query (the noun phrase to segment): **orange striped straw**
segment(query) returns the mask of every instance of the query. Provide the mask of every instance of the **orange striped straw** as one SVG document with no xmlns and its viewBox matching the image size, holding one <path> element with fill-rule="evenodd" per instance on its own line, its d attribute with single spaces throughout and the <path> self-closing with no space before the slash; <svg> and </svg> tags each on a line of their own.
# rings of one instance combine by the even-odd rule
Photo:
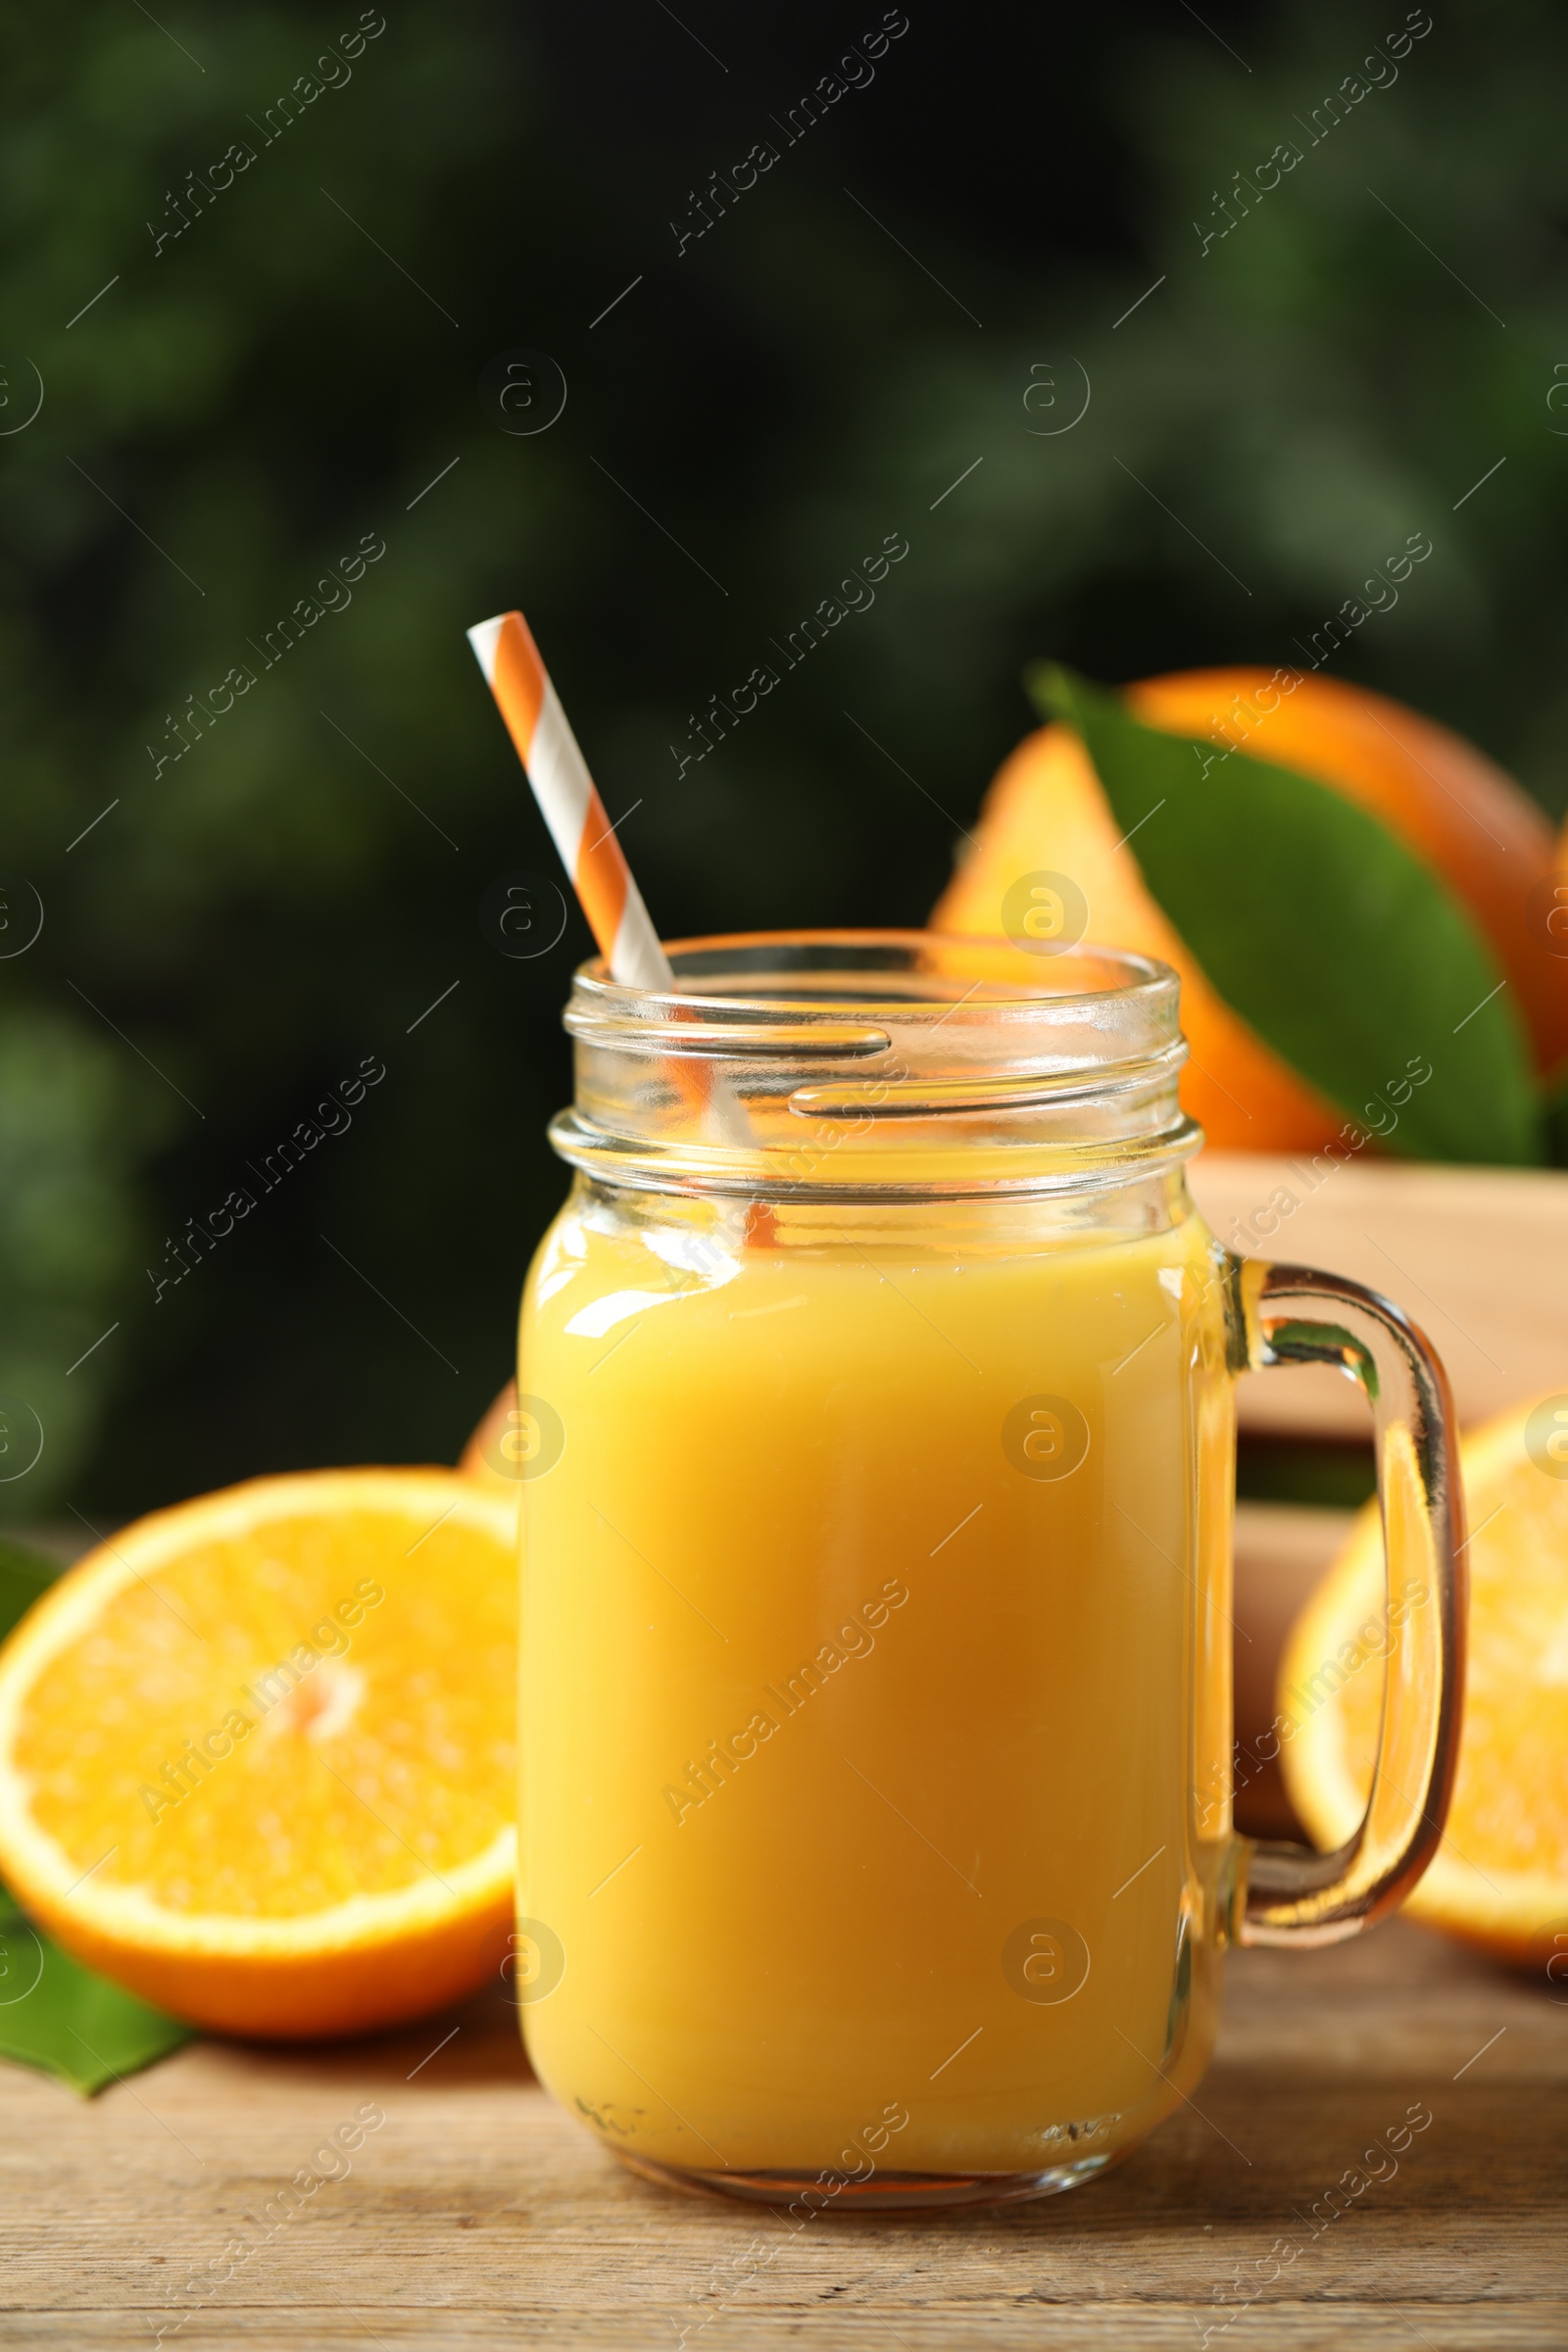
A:
<svg viewBox="0 0 1568 2352">
<path fill-rule="evenodd" d="M 466 632 L 518 755 L 594 936 L 615 982 L 650 990 L 668 991 L 674 975 L 523 614 L 515 609 L 476 624 Z"/>
<path fill-rule="evenodd" d="M 522 612 L 513 610 L 470 627 L 466 632 L 612 979 L 621 984 L 661 992 L 673 990 L 674 975 Z M 709 1072 L 676 1063 L 676 1084 L 697 1109 L 714 1122 L 722 1142 L 743 1148 L 756 1142 L 743 1103 Z M 746 1239 L 754 1247 L 773 1247 L 776 1220 L 766 1202 L 753 1200 L 745 1212 Z"/>
<path fill-rule="evenodd" d="M 622 984 L 664 993 L 674 988 L 674 975 L 524 617 L 515 609 L 477 624 L 466 632 L 612 979 Z M 715 1126 L 721 1142 L 745 1148 L 756 1141 L 743 1103 L 709 1072 L 677 1061 L 674 1081 L 688 1101 Z M 745 1215 L 746 1239 L 754 1247 L 773 1246 L 775 1215 L 763 1200 L 751 1201 Z"/>
</svg>

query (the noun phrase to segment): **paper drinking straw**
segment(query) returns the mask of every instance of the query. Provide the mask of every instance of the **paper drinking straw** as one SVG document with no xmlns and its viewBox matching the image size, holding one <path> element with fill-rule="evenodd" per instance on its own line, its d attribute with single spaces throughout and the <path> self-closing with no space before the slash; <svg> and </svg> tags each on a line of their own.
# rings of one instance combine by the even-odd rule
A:
<svg viewBox="0 0 1568 2352">
<path fill-rule="evenodd" d="M 590 926 L 614 981 L 648 990 L 668 991 L 674 976 L 577 743 L 522 613 L 514 609 L 470 627 L 466 634 L 496 701 Z"/>
<path fill-rule="evenodd" d="M 514 610 L 477 624 L 466 632 L 612 978 L 623 984 L 660 992 L 674 989 L 672 971 L 524 617 Z M 676 1061 L 675 1084 L 723 1144 L 755 1149 L 757 1139 L 743 1102 L 709 1068 Z M 747 1239 L 759 1247 L 771 1245 L 774 1214 L 762 1201 L 753 1201 L 746 1212 Z"/>
</svg>

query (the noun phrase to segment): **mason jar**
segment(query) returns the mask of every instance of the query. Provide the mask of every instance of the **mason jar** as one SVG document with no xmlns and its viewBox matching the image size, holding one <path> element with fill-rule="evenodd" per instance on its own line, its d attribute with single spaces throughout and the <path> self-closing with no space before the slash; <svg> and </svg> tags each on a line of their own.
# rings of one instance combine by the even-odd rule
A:
<svg viewBox="0 0 1568 2352">
<path fill-rule="evenodd" d="M 622 2161 L 658 2178 L 815 2212 L 1036 2197 L 1103 2172 L 1195 2090 L 1210 2054 L 1230 1941 L 1323 1943 L 1365 1927 L 1413 1885 L 1439 1841 L 1454 1766 L 1463 1636 L 1460 1508 L 1443 1369 L 1397 1307 L 1348 1281 L 1234 1256 L 1204 1229 L 1184 1183 L 1200 1134 L 1179 1107 L 1178 980 L 1157 962 L 1104 950 L 1047 956 L 929 933 L 801 933 L 699 940 L 673 949 L 667 994 L 616 985 L 598 961 L 577 972 L 565 1022 L 575 1041 L 576 1100 L 551 1133 L 576 1177 L 526 1279 L 518 1363 L 523 1576 L 519 1916 L 515 1975 L 529 2057 L 552 2093 Z M 1361 1383 L 1372 1410 L 1389 1545 L 1388 1694 L 1379 1766 L 1363 1826 L 1336 1855 L 1251 1842 L 1231 1826 L 1234 1382 L 1243 1369 L 1326 1361 Z"/>
</svg>

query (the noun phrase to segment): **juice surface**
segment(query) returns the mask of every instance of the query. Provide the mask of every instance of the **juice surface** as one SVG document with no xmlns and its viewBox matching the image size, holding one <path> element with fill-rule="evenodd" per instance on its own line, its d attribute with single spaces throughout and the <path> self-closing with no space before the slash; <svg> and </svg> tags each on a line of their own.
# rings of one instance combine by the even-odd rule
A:
<svg viewBox="0 0 1568 2352">
<path fill-rule="evenodd" d="M 522 2012 L 530 2056 L 553 2092 L 620 2153 L 692 2169 L 845 2176 L 1025 2172 L 1115 2152 L 1148 2130 L 1201 2071 L 1212 2035 L 1215 1886 L 1228 1839 L 1230 1397 L 1222 1288 L 1210 1238 L 1188 1207 L 1166 1231 L 962 1237 L 961 1248 L 889 1218 L 707 1253 L 681 1232 L 580 1189 L 540 1249 L 524 1298 L 519 1392 L 547 1407 L 523 1494 Z"/>
</svg>

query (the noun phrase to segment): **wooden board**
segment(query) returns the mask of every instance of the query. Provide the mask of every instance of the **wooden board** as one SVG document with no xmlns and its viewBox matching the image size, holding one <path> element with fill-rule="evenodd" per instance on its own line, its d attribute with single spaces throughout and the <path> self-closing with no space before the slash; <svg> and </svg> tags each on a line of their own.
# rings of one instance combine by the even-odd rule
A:
<svg viewBox="0 0 1568 2352">
<path fill-rule="evenodd" d="M 1392 1298 L 1420 1325 L 1447 1367 L 1461 1420 L 1469 1425 L 1538 1394 L 1568 1387 L 1568 1172 L 1457 1168 L 1368 1160 L 1336 1166 L 1251 1154 L 1204 1152 L 1189 1171 L 1193 1194 L 1216 1237 L 1245 1253 L 1304 1264 L 1346 1275 Z M 1299 1368 L 1245 1376 L 1238 1387 L 1242 1427 L 1334 1438 L 1367 1436 L 1370 1422 L 1365 1402 L 1349 1382 L 1327 1369 Z"/>
<path fill-rule="evenodd" d="M 1277 1757 L 1268 1751 L 1264 1737 L 1276 1714 L 1279 1671 L 1291 1626 L 1344 1543 L 1354 1518 L 1353 1512 L 1242 1501 L 1236 1508 L 1234 1551 L 1234 1719 L 1236 1751 L 1236 1825 L 1247 1834 L 1270 1838 L 1299 1838 L 1302 1834 L 1287 1795 Z"/>
<path fill-rule="evenodd" d="M 397 2035 L 313 2054 L 203 2043 L 91 2103 L 18 2070 L 5 2071 L 3 2343 L 83 2352 L 153 2344 L 160 2320 L 190 2311 L 172 2342 L 190 2351 L 300 2352 L 318 2347 L 702 2346 L 704 2352 L 790 2346 L 919 2352 L 951 2346 L 1198 2347 L 1225 2316 L 1210 2287 L 1277 2261 L 1276 2240 L 1300 2250 L 1257 2301 L 1207 2340 L 1227 2352 L 1329 2346 L 1559 2347 L 1568 2341 L 1568 2006 L 1401 1921 L 1337 1951 L 1235 1954 L 1221 2050 L 1197 2099 L 1102 2181 L 1034 2206 L 917 2219 L 821 2217 L 793 2231 L 753 2208 L 663 2192 L 625 2172 L 532 2082 L 502 1993 Z M 339 2178 L 267 2234 L 264 2206 L 367 2101 L 385 2116 Z M 1419 2104 L 1433 2119 L 1391 2175 L 1314 2235 L 1309 2215 L 1371 2143 Z M 197 2305 L 183 2296 L 184 2282 L 242 2240 L 257 2248 Z M 755 2240 L 756 2276 L 733 2283 Z"/>
</svg>

